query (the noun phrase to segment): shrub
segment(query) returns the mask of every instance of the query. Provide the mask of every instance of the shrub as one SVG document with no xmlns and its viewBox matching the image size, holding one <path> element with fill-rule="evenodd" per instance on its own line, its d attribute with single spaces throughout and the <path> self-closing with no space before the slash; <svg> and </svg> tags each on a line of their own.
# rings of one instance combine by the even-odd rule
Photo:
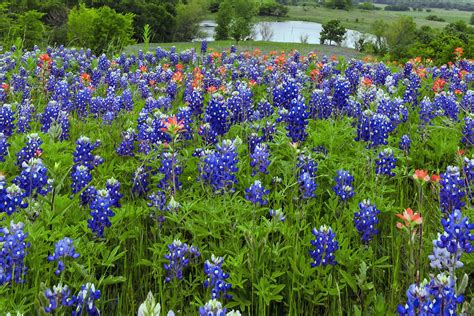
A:
<svg viewBox="0 0 474 316">
<path fill-rule="evenodd" d="M 78 46 L 89 47 L 97 54 L 104 52 L 114 52 L 119 50 L 125 46 L 133 43 L 132 37 L 133 35 L 133 14 L 121 14 L 117 12 L 109 7 L 105 6 L 98 9 L 90 8 L 86 8 L 83 4 L 78 8 L 74 8 L 70 13 L 68 19 L 68 40 L 78 44 Z"/>
<path fill-rule="evenodd" d="M 273 2 L 269 2 L 267 3 L 263 3 L 259 8 L 258 15 L 263 16 L 271 16 L 282 17 L 287 15 L 289 8 L 281 4 Z"/>
<path fill-rule="evenodd" d="M 387 11 L 409 11 L 410 9 L 410 7 L 404 4 L 399 4 L 397 5 L 388 5 L 384 7 L 384 10 Z"/>
<path fill-rule="evenodd" d="M 438 15 L 430 15 L 426 17 L 427 20 L 434 21 L 445 22 L 445 19 L 442 18 L 437 16 Z"/>
</svg>

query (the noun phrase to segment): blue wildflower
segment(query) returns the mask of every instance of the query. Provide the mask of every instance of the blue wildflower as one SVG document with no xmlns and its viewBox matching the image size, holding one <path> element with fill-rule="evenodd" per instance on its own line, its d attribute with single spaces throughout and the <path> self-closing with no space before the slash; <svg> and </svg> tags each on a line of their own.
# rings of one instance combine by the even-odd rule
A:
<svg viewBox="0 0 474 316">
<path fill-rule="evenodd" d="M 8 283 L 23 283 L 28 268 L 25 264 L 25 258 L 28 253 L 27 250 L 30 246 L 30 243 L 25 241 L 28 235 L 29 234 L 23 232 L 24 223 L 19 223 L 15 224 L 12 220 L 9 228 L 4 227 L 0 228 L 0 284 L 2 285 Z"/>
<path fill-rule="evenodd" d="M 376 165 L 376 174 L 379 175 L 386 175 L 390 177 L 396 176 L 393 170 L 396 166 L 396 158 L 394 157 L 393 150 L 389 148 L 387 148 L 385 149 L 379 153 L 378 157 L 375 161 Z"/>
<path fill-rule="evenodd" d="M 365 200 L 359 203 L 359 207 L 360 211 L 354 213 L 354 223 L 357 230 L 361 236 L 363 243 L 368 244 L 372 240 L 374 236 L 378 234 L 376 227 L 379 221 L 378 219 L 378 215 L 381 211 L 377 209 L 375 204 L 371 204 L 369 200 Z"/>
<path fill-rule="evenodd" d="M 204 282 L 204 288 L 211 288 L 211 295 L 212 299 L 224 298 L 225 299 L 231 299 L 232 295 L 228 294 L 228 291 L 232 289 L 232 284 L 224 282 L 229 277 L 228 273 L 223 272 L 222 265 L 224 262 L 224 258 L 211 255 L 211 261 L 206 260 L 204 264 L 204 272 L 207 276 L 207 278 Z"/>
<path fill-rule="evenodd" d="M 57 268 L 54 274 L 59 275 L 65 268 L 63 260 L 68 257 L 73 259 L 77 259 L 80 255 L 80 254 L 76 252 L 73 243 L 73 239 L 66 237 L 57 242 L 55 245 L 55 250 L 53 254 L 48 256 L 48 262 L 57 261 Z"/>
<path fill-rule="evenodd" d="M 318 231 L 316 228 L 312 228 L 312 233 L 315 237 L 315 239 L 310 241 L 312 246 L 314 246 L 314 249 L 309 250 L 310 255 L 312 259 L 311 266 L 312 267 L 332 265 L 333 266 L 337 264 L 337 262 L 335 259 L 335 252 L 339 247 L 338 243 L 335 239 L 335 234 L 329 226 L 322 225 Z"/>
<path fill-rule="evenodd" d="M 267 204 L 268 200 L 266 199 L 266 195 L 268 195 L 270 191 L 265 189 L 262 184 L 260 180 L 255 180 L 253 184 L 248 188 L 245 190 L 246 192 L 245 198 L 249 201 L 253 203 L 255 206 L 258 202 L 262 206 Z"/>
<path fill-rule="evenodd" d="M 355 192 L 354 193 L 354 188 L 352 187 L 352 183 L 354 179 L 352 175 L 347 171 L 341 169 L 337 171 L 337 175 L 334 180 L 336 181 L 336 186 L 333 187 L 333 191 L 338 195 L 343 202 L 354 196 Z"/>
</svg>

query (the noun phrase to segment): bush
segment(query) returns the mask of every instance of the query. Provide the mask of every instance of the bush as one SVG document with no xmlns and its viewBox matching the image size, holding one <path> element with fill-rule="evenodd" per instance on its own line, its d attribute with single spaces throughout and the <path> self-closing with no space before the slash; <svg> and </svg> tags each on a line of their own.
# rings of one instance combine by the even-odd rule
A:
<svg viewBox="0 0 474 316">
<path fill-rule="evenodd" d="M 263 3 L 259 8 L 258 15 L 263 16 L 272 16 L 281 17 L 286 16 L 289 10 L 288 7 L 285 6 L 281 4 L 273 2 L 274 3 Z"/>
<path fill-rule="evenodd" d="M 358 6 L 358 9 L 365 10 L 380 10 L 380 8 L 371 3 L 365 2 L 364 3 L 360 3 Z"/>
<path fill-rule="evenodd" d="M 132 37 L 133 35 L 133 14 L 121 14 L 117 12 L 109 7 L 105 6 L 98 9 L 90 8 L 86 8 L 83 4 L 78 8 L 74 8 L 70 13 L 68 19 L 68 40 L 78 44 L 78 46 L 89 47 L 97 54 L 105 52 L 114 52 L 119 50 L 125 46 L 133 43 Z"/>
<path fill-rule="evenodd" d="M 45 38 L 45 27 L 41 20 L 44 14 L 35 10 L 31 10 L 25 12 L 21 14 L 16 15 L 16 20 L 13 25 L 12 30 L 13 38 L 21 38 L 24 48 L 31 49 L 35 45 L 41 46 L 46 43 Z"/>
<path fill-rule="evenodd" d="M 434 21 L 445 22 L 445 19 L 442 18 L 437 16 L 438 15 L 430 15 L 426 17 L 427 20 Z"/>
<path fill-rule="evenodd" d="M 388 5 L 384 7 L 384 10 L 387 11 L 409 11 L 410 9 L 410 7 L 404 4 L 399 4 L 397 5 Z"/>
</svg>

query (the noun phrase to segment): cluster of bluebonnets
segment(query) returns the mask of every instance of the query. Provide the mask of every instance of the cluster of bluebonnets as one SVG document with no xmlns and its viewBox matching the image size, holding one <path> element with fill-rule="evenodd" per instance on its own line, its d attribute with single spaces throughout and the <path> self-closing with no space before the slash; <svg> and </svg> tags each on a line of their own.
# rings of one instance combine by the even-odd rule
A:
<svg viewBox="0 0 474 316">
<path fill-rule="evenodd" d="M 223 52 L 208 52 L 204 41 L 199 54 L 193 50 L 178 52 L 173 48 L 113 57 L 95 56 L 88 49 L 49 48 L 44 52 L 37 49 L 21 52 L 14 47 L 0 54 L 0 277 L 0 285 L 11 288 L 33 281 L 28 275 L 29 249 L 34 246 L 29 238 L 29 226 L 41 213 L 34 210 L 54 203 L 54 196 L 63 195 L 89 214 L 79 220 L 89 231 L 88 239 L 104 244 L 113 228 L 114 217 L 123 204 L 137 204 L 143 200 L 158 231 L 167 226 L 167 218 L 180 212 L 179 194 L 191 188 L 189 182 L 199 183 L 198 189 L 215 199 L 239 196 L 250 203 L 253 214 L 248 221 L 258 226 L 258 210 L 265 208 L 265 217 L 275 225 L 291 225 L 287 210 L 272 202 L 273 194 L 295 187 L 293 202 L 299 209 L 297 221 L 310 220 L 305 205 L 324 196 L 335 200 L 337 216 L 352 211 L 353 227 L 345 227 L 359 236 L 361 246 L 368 249 L 380 233 L 381 222 L 390 223 L 394 216 L 377 207 L 355 184 L 363 180 L 354 178 L 361 173 L 344 160 L 328 175 L 331 185 L 319 193 L 321 175 L 318 170 L 331 153 L 323 145 L 312 148 L 306 145 L 316 132 L 311 124 L 326 121 L 350 120 L 354 130 L 352 142 L 361 142 L 370 155 L 367 159 L 377 187 L 398 175 L 408 175 L 406 166 L 411 158 L 414 137 L 425 137 L 430 126 L 441 122 L 458 133 L 459 160 L 443 162 L 439 183 L 429 178 L 439 188 L 437 213 L 441 220 L 431 255 L 417 260 L 429 260 L 433 274 L 422 282 L 419 275 L 406 292 L 407 301 L 396 308 L 400 315 L 456 315 L 465 301 L 459 289 L 459 269 L 464 267 L 462 256 L 473 252 L 473 225 L 468 221 L 474 196 L 474 159 L 468 158 L 474 144 L 474 62 L 460 59 L 448 66 L 436 67 L 412 61 L 399 68 L 376 62 L 351 61 L 347 63 L 310 53 L 306 57 L 295 51 L 290 54 L 237 52 L 235 47 Z M 183 285 L 193 267 L 203 265 L 203 300 L 211 300 L 197 310 L 202 315 L 240 315 L 238 311 L 228 312 L 222 303 L 233 300 L 232 271 L 226 267 L 225 249 L 217 249 L 207 258 L 201 252 L 206 245 L 191 245 L 193 235 L 186 231 L 167 245 L 161 266 L 164 284 Z M 76 315 L 100 315 L 99 305 L 106 306 L 100 290 L 86 278 L 80 287 L 68 285 L 68 278 L 82 257 L 76 250 L 79 242 L 61 235 L 43 263 L 53 262 L 58 284 L 46 284 L 42 309 L 45 313 L 67 312 Z M 330 222 L 323 223 L 310 218 L 312 239 L 302 246 L 309 266 L 318 270 L 338 266 L 338 251 L 351 245 L 339 242 L 343 231 L 334 230 Z M 286 136 L 287 150 L 296 152 L 292 165 L 294 184 L 274 175 L 272 152 L 281 138 Z M 71 143 L 72 159 L 59 172 L 49 156 L 46 143 Z M 76 130 L 74 123 L 97 122 L 96 128 L 115 126 L 121 138 L 107 144 L 90 138 L 101 134 L 84 129 Z M 126 176 L 111 171 L 113 160 L 137 162 Z M 412 219 L 404 216 L 410 241 L 426 239 Z M 399 126 L 414 123 L 418 135 L 404 134 L 396 137 Z M 243 139 L 230 132 L 237 127 L 244 128 Z M 432 92 L 431 86 L 434 81 L 444 89 Z M 252 292 L 256 284 L 246 284 L 243 291 Z M 356 201 L 357 209 L 349 210 L 352 201 Z M 108 149 L 107 160 L 99 154 Z M 195 159 L 196 164 L 188 164 L 185 159 Z M 242 182 L 244 171 L 249 173 Z"/>
</svg>

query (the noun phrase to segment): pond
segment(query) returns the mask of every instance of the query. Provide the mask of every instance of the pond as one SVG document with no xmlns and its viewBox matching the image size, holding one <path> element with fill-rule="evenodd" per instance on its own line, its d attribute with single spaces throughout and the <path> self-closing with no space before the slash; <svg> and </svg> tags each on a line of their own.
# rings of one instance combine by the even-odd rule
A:
<svg viewBox="0 0 474 316">
<path fill-rule="evenodd" d="M 302 43 L 306 38 L 306 43 L 313 44 L 320 44 L 320 33 L 322 29 L 322 25 L 318 23 L 299 21 L 284 21 L 282 22 L 259 22 L 255 24 L 254 31 L 252 37 L 255 40 L 265 40 L 277 42 L 296 43 Z M 214 35 L 217 24 L 212 20 L 205 20 L 200 23 L 200 30 L 205 36 L 195 40 L 200 40 L 205 39 L 209 41 L 213 40 Z M 362 36 L 364 36 L 370 39 L 371 35 L 366 34 L 353 30 L 347 30 L 346 34 L 346 38 L 342 44 L 343 47 L 355 48 L 355 41 Z"/>
</svg>

